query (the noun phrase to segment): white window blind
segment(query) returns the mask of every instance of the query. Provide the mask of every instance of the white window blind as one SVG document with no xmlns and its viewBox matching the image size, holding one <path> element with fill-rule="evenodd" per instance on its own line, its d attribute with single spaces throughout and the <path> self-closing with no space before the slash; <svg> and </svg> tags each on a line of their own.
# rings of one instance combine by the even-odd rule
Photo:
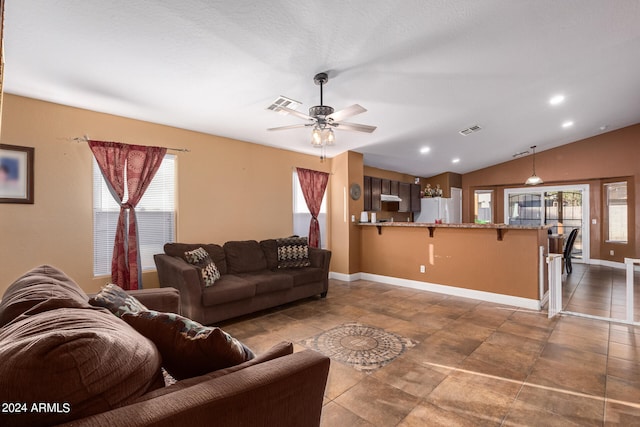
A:
<svg viewBox="0 0 640 427">
<path fill-rule="evenodd" d="M 311 219 L 311 215 L 307 206 L 299 181 L 296 170 L 293 173 L 293 234 L 305 237 L 308 237 L 309 233 L 309 228 Z M 327 191 L 325 191 L 321 205 L 320 212 L 318 216 L 318 220 L 320 228 L 320 247 L 327 249 L 326 226 L 327 213 L 326 204 L 326 199 Z"/>
<path fill-rule="evenodd" d="M 175 242 L 175 155 L 166 154 L 160 167 L 136 208 L 141 265 L 141 271 L 155 269 L 154 254 L 163 252 L 163 245 L 168 242 Z M 93 163 L 93 212 L 94 260 L 94 276 L 111 275 L 111 262 L 116 229 L 120 208 L 112 196 L 94 158 Z M 128 199 L 126 188 L 124 201 Z"/>
<path fill-rule="evenodd" d="M 605 211 L 608 226 L 607 231 L 606 242 L 628 243 L 628 217 L 627 194 L 627 181 L 604 184 L 606 195 L 607 210 Z"/>
</svg>

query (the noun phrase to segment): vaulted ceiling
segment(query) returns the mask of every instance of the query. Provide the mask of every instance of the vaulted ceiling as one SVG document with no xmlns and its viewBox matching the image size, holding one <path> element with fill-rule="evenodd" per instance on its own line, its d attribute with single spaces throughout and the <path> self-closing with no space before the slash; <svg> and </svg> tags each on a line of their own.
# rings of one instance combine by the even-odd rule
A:
<svg viewBox="0 0 640 427">
<path fill-rule="evenodd" d="M 327 72 L 330 80 L 324 87 L 324 104 L 339 110 L 356 103 L 369 110 L 347 121 L 378 126 L 373 134 L 336 130 L 336 145 L 327 149 L 329 158 L 349 149 L 363 153 L 367 165 L 426 177 L 447 171 L 463 173 L 513 159 L 513 155 L 537 144 L 540 151 L 640 122 L 640 2 L 636 0 L 483 0 L 323 1 L 103 0 L 5 0 L 5 92 L 306 153 L 320 153 L 310 145 L 310 128 L 270 132 L 266 128 L 304 123 L 298 116 L 277 114 L 266 109 L 280 94 L 301 102 L 298 112 L 319 104 L 319 88 L 312 80 L 317 72 Z M 481 129 L 464 137 L 459 131 L 477 125 Z M 550 105 L 551 96 L 564 95 L 563 103 Z"/>
</svg>

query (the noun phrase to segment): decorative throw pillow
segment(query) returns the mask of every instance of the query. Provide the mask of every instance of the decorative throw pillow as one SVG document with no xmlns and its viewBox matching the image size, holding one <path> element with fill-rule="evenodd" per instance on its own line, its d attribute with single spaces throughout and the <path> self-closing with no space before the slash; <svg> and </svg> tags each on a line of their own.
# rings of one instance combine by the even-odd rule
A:
<svg viewBox="0 0 640 427">
<path fill-rule="evenodd" d="M 108 284 L 98 293 L 89 299 L 89 303 L 94 306 L 103 307 L 108 309 L 114 314 L 119 317 L 126 313 L 136 313 L 148 310 L 141 302 L 134 297 L 128 294 L 121 288 L 117 285 L 113 284 Z"/>
<path fill-rule="evenodd" d="M 206 250 L 201 247 L 194 250 L 185 252 L 185 258 L 187 262 L 195 266 L 198 270 L 200 272 L 202 284 L 206 287 L 213 285 L 216 280 L 220 279 L 220 273 Z"/>
<path fill-rule="evenodd" d="M 242 363 L 255 357 L 254 353 L 242 343 L 217 327 L 207 327 L 177 314 L 152 311 L 136 313 L 128 313 L 121 318 L 143 335 L 153 341 L 161 354 L 164 368 L 177 380 L 193 377 Z"/>
<path fill-rule="evenodd" d="M 308 242 L 306 237 L 290 237 L 277 239 L 278 269 L 289 268 L 296 268 L 307 267 L 311 265 L 308 248 Z"/>
</svg>

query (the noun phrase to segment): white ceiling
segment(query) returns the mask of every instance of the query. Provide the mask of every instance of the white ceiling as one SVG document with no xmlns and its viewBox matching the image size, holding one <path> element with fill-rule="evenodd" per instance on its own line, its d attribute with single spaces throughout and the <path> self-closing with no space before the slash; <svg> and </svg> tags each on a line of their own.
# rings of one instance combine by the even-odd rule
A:
<svg viewBox="0 0 640 427">
<path fill-rule="evenodd" d="M 243 1 L 183 0 L 5 0 L 5 92 L 296 151 L 320 154 L 310 146 L 309 128 L 270 132 L 266 128 L 302 123 L 298 117 L 280 115 L 265 109 L 281 94 L 303 103 L 299 112 L 319 103 L 319 87 L 312 82 L 315 73 L 327 71 L 330 79 L 324 90 L 324 104 L 339 110 L 357 102 L 369 110 L 347 121 L 378 126 L 373 134 L 337 130 L 335 146 L 327 150 L 329 158 L 349 149 L 363 153 L 367 165 L 426 177 L 447 171 L 463 173 L 512 159 L 512 155 L 536 144 L 538 152 L 601 133 L 640 122 L 640 0 L 397 0 L 310 1 L 304 0 Z M 547 99 L 560 92 L 567 97 L 563 104 L 551 107 Z M 457 131 L 478 124 L 483 130 L 465 137 Z M 560 125 L 566 120 L 574 120 L 574 126 L 565 130 Z M 418 152 L 425 145 L 432 149 L 427 155 Z"/>
</svg>

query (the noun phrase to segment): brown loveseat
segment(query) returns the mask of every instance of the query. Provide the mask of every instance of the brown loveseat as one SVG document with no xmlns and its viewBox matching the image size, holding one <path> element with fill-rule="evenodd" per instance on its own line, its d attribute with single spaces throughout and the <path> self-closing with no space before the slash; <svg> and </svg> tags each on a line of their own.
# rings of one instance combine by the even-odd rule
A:
<svg viewBox="0 0 640 427">
<path fill-rule="evenodd" d="M 288 239 L 270 239 L 259 242 L 253 240 L 245 241 L 229 241 L 222 246 L 215 244 L 199 244 L 171 243 L 164 246 L 165 254 L 155 254 L 155 260 L 160 286 L 177 288 L 180 292 L 182 314 L 203 324 L 209 325 L 224 320 L 258 311 L 316 295 L 326 296 L 328 289 L 328 276 L 331 251 L 308 247 L 309 266 L 283 269 L 278 254 Z M 185 260 L 185 253 L 201 247 L 206 250 L 222 276 L 212 286 L 203 285 L 200 273 L 196 267 Z"/>
<path fill-rule="evenodd" d="M 107 310 L 90 305 L 86 294 L 60 270 L 49 266 L 40 266 L 19 278 L 7 289 L 0 302 L 0 401 L 4 405 L 0 414 L 0 425 L 5 426 L 186 426 L 319 426 L 324 391 L 329 367 L 328 358 L 310 350 L 293 353 L 292 343 L 280 343 L 264 353 L 244 363 L 196 377 L 188 378 L 166 387 L 160 369 L 162 362 L 155 344 Z M 175 289 L 165 288 L 130 292 L 150 309 L 174 312 L 179 310 L 179 294 Z"/>
</svg>

